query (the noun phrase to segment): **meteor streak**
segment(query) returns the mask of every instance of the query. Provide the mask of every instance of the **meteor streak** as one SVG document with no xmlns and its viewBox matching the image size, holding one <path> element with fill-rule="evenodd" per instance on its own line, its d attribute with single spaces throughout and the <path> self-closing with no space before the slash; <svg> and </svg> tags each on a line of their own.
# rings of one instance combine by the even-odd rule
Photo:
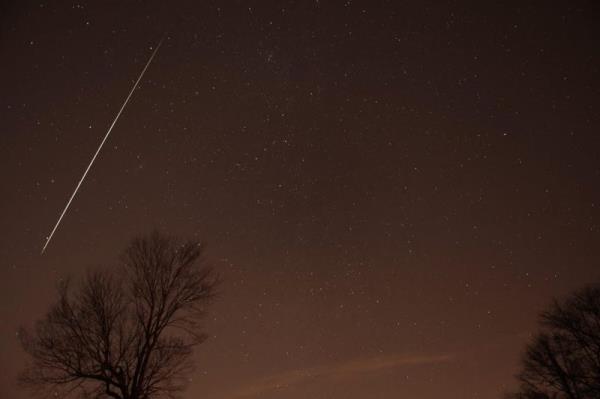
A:
<svg viewBox="0 0 600 399">
<path fill-rule="evenodd" d="M 46 240 L 41 252 L 43 254 L 54 234 L 61 222 L 69 207 L 85 178 L 95 160 L 110 134 L 117 121 L 138 85 L 163 42 L 164 38 L 162 38 L 152 53 L 149 59 L 145 65 L 138 78 L 129 93 L 124 102 L 110 126 L 108 130 L 79 181 L 54 227 Z"/>
</svg>

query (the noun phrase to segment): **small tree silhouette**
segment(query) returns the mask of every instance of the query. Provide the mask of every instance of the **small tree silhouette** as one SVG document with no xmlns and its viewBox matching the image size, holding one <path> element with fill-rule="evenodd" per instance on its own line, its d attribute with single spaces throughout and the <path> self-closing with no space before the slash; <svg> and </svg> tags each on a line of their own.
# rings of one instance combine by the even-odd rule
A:
<svg viewBox="0 0 600 399">
<path fill-rule="evenodd" d="M 517 376 L 520 382 L 520 391 L 507 396 L 512 398 L 523 399 L 583 399 L 600 398 L 600 286 L 589 286 L 575 293 L 563 303 L 555 301 L 549 309 L 541 314 L 540 321 L 542 330 L 527 347 L 522 362 L 522 369 Z"/>
<path fill-rule="evenodd" d="M 190 356 L 194 347 L 204 341 L 207 336 L 199 332 L 200 322 L 210 299 L 214 296 L 218 278 L 210 267 L 201 266 L 203 246 L 196 242 L 181 242 L 155 232 L 148 236 L 134 239 L 122 256 L 121 268 L 115 273 L 95 272 L 88 274 L 77 291 L 72 292 L 68 282 L 61 284 L 58 291 L 58 300 L 32 331 L 22 329 L 20 336 L 22 345 L 32 361 L 19 377 L 21 383 L 35 390 L 41 389 L 58 397 L 66 397 L 72 394 L 84 398 L 146 399 L 156 397 L 173 397 L 184 388 L 184 378 L 191 367 Z"/>
</svg>

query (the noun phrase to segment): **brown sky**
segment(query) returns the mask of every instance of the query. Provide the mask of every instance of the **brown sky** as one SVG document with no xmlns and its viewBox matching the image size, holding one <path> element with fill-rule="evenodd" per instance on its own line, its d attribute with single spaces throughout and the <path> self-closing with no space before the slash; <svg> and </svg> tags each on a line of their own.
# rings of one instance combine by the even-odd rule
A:
<svg viewBox="0 0 600 399">
<path fill-rule="evenodd" d="M 498 398 L 512 383 L 520 351 L 535 326 L 536 313 L 551 300 L 600 277 L 598 243 L 600 228 L 600 174 L 597 7 L 592 2 L 564 1 L 494 6 L 480 2 L 318 1 L 150 1 L 46 2 L 13 1 L 0 5 L 0 117 L 3 123 L 0 145 L 4 194 L 0 200 L 0 218 L 4 235 L 0 248 L 0 397 L 29 398 L 13 381 L 25 359 L 15 336 L 18 326 L 31 323 L 47 309 L 58 280 L 96 266 L 110 266 L 132 236 L 156 228 L 176 235 L 200 238 L 208 243 L 208 256 L 227 280 L 205 326 L 212 337 L 195 354 L 197 369 L 183 398 L 227 399 Z M 141 68 L 164 31 L 167 39 L 107 142 L 44 255 L 40 248 Z"/>
</svg>

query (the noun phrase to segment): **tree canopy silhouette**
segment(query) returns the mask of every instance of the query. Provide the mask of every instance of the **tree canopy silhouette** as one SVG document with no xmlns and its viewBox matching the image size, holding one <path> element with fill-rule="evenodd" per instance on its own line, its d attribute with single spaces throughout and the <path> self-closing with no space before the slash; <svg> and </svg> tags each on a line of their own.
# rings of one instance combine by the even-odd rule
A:
<svg viewBox="0 0 600 399">
<path fill-rule="evenodd" d="M 517 377 L 520 382 L 519 391 L 508 396 L 518 399 L 583 399 L 600 398 L 600 286 L 589 286 L 575 293 L 562 303 L 557 301 L 546 311 L 542 313 L 540 318 L 541 330 L 527 347 L 522 362 L 522 369 Z"/>
<path fill-rule="evenodd" d="M 204 341 L 206 337 L 200 330 L 200 323 L 218 283 L 218 278 L 212 269 L 204 265 L 202 255 L 204 247 L 195 241 L 182 242 L 155 232 L 150 235 L 134 239 L 123 253 L 119 269 L 113 272 L 93 272 L 88 274 L 77 289 L 72 289 L 68 281 L 60 285 L 58 291 L 58 300 L 32 330 L 22 329 L 19 335 L 24 349 L 30 356 L 31 362 L 18 378 L 28 387 L 40 389 L 59 397 L 74 396 L 85 398 L 146 399 L 158 397 L 173 397 L 183 389 L 186 377 L 192 366 L 190 356 L 194 347 Z"/>
</svg>

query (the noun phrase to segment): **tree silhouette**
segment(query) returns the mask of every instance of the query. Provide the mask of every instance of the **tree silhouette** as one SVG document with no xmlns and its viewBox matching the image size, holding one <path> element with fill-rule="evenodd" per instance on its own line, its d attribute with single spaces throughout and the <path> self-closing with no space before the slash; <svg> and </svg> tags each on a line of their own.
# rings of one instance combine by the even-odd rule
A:
<svg viewBox="0 0 600 399">
<path fill-rule="evenodd" d="M 31 362 L 18 378 L 28 387 L 61 397 L 76 395 L 83 398 L 147 399 L 158 397 L 173 397 L 184 388 L 185 378 L 191 367 L 190 356 L 194 347 L 204 341 L 206 336 L 199 331 L 201 319 L 215 291 L 218 279 L 212 269 L 202 265 L 203 246 L 196 242 L 182 242 L 155 232 L 148 236 L 136 238 L 123 253 L 120 268 L 114 272 L 95 272 L 88 274 L 77 290 L 71 290 L 69 282 L 61 284 L 58 291 L 58 299 L 43 319 L 37 322 L 32 331 L 22 329 L 20 335 L 22 346 L 30 356 Z"/>
<path fill-rule="evenodd" d="M 522 369 L 517 377 L 520 382 L 520 390 L 508 397 L 520 399 L 579 399 L 600 398 L 600 286 L 589 286 L 575 293 L 562 303 L 557 301 L 546 311 L 542 313 L 540 319 L 541 331 L 527 347 L 522 362 Z"/>
</svg>

